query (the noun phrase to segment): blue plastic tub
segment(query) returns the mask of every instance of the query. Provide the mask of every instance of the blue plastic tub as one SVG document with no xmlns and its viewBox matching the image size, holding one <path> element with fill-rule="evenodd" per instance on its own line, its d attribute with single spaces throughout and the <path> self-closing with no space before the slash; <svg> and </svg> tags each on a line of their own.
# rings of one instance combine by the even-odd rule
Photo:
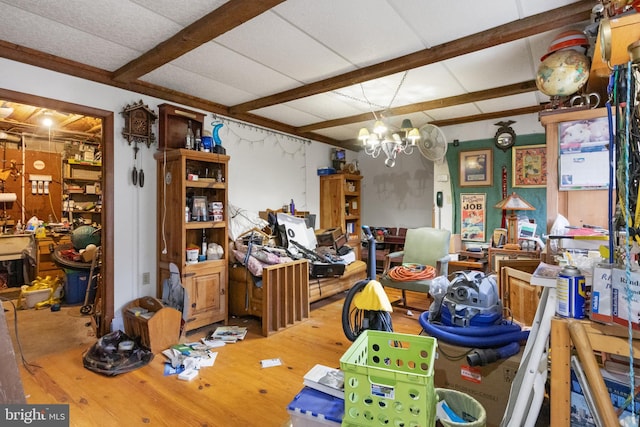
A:
<svg viewBox="0 0 640 427">
<path fill-rule="evenodd" d="M 305 386 L 295 397 L 289 405 L 287 409 L 292 421 L 292 427 L 340 426 L 344 412 L 344 400 Z"/>
<path fill-rule="evenodd" d="M 83 270 L 79 270 L 65 269 L 64 298 L 65 304 L 78 304 L 84 302 L 89 279 L 89 271 Z M 90 294 L 90 301 L 92 300 Z"/>
</svg>

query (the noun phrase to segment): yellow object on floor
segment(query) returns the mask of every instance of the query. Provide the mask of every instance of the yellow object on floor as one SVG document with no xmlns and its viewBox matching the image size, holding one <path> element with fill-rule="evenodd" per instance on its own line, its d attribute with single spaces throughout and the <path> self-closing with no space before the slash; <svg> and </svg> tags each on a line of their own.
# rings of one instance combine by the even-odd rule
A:
<svg viewBox="0 0 640 427">
<path fill-rule="evenodd" d="M 393 310 L 392 306 L 381 284 L 375 280 L 370 280 L 361 292 L 354 296 L 353 301 L 354 306 L 360 310 L 381 311 L 392 312 Z"/>
</svg>

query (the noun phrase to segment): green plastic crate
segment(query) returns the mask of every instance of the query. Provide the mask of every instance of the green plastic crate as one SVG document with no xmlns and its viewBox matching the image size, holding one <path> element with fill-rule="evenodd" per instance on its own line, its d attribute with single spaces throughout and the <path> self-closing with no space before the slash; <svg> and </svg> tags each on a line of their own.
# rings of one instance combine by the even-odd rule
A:
<svg viewBox="0 0 640 427">
<path fill-rule="evenodd" d="M 437 340 L 433 337 L 369 330 L 365 330 L 340 359 L 341 370 L 345 373 L 345 410 L 342 425 L 346 427 L 357 426 L 369 427 L 374 426 L 403 427 L 434 427 L 435 421 L 436 396 L 434 385 L 434 362 L 437 349 Z"/>
</svg>

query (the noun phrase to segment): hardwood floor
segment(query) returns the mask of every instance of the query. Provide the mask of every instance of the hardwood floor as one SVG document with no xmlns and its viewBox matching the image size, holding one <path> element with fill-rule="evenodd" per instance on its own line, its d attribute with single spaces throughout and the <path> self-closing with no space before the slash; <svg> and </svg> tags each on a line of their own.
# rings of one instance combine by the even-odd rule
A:
<svg viewBox="0 0 640 427">
<path fill-rule="evenodd" d="M 33 375 L 20 366 L 21 376 L 28 404 L 68 403 L 70 407 L 70 426 L 125 426 L 145 425 L 168 426 L 271 426 L 278 427 L 290 425 L 286 407 L 302 387 L 303 375 L 316 363 L 338 367 L 340 358 L 351 344 L 344 336 L 340 320 L 343 299 L 342 295 L 312 305 L 311 317 L 297 325 L 266 338 L 261 335 L 259 322 L 250 318 L 231 318 L 229 324 L 248 326 L 249 332 L 244 341 L 219 348 L 215 366 L 201 369 L 198 376 L 190 382 L 178 380 L 176 376 L 163 376 L 164 355 L 158 354 L 149 365 L 131 372 L 113 377 L 102 376 L 84 368 L 82 362 L 84 348 L 74 347 L 61 353 L 49 354 L 32 361 L 41 367 L 33 368 Z M 416 311 L 410 317 L 401 309 L 392 314 L 394 330 L 402 333 L 417 334 L 421 331 Z M 261 359 L 280 358 L 282 366 L 261 369 Z M 188 337 L 188 341 L 196 341 L 217 325 L 192 332 Z M 411 295 L 412 303 L 426 308 L 427 300 L 421 295 Z M 393 290 L 388 290 L 391 301 L 397 297 Z"/>
</svg>

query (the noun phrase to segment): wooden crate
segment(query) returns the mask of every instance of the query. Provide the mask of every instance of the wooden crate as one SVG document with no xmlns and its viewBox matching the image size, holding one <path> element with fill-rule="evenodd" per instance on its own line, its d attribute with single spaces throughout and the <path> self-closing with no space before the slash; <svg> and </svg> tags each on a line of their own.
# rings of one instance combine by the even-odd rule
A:
<svg viewBox="0 0 640 427">
<path fill-rule="evenodd" d="M 162 351 L 179 342 L 181 321 L 181 313 L 177 310 L 173 308 L 164 306 L 161 301 L 155 298 L 146 296 L 135 300 L 126 305 L 123 310 L 123 316 L 125 333 L 132 337 L 140 337 L 140 341 L 142 345 L 147 347 L 155 354 Z M 137 307 L 140 307 L 154 313 L 149 319 L 143 317 L 133 313 L 128 309 Z"/>
</svg>

